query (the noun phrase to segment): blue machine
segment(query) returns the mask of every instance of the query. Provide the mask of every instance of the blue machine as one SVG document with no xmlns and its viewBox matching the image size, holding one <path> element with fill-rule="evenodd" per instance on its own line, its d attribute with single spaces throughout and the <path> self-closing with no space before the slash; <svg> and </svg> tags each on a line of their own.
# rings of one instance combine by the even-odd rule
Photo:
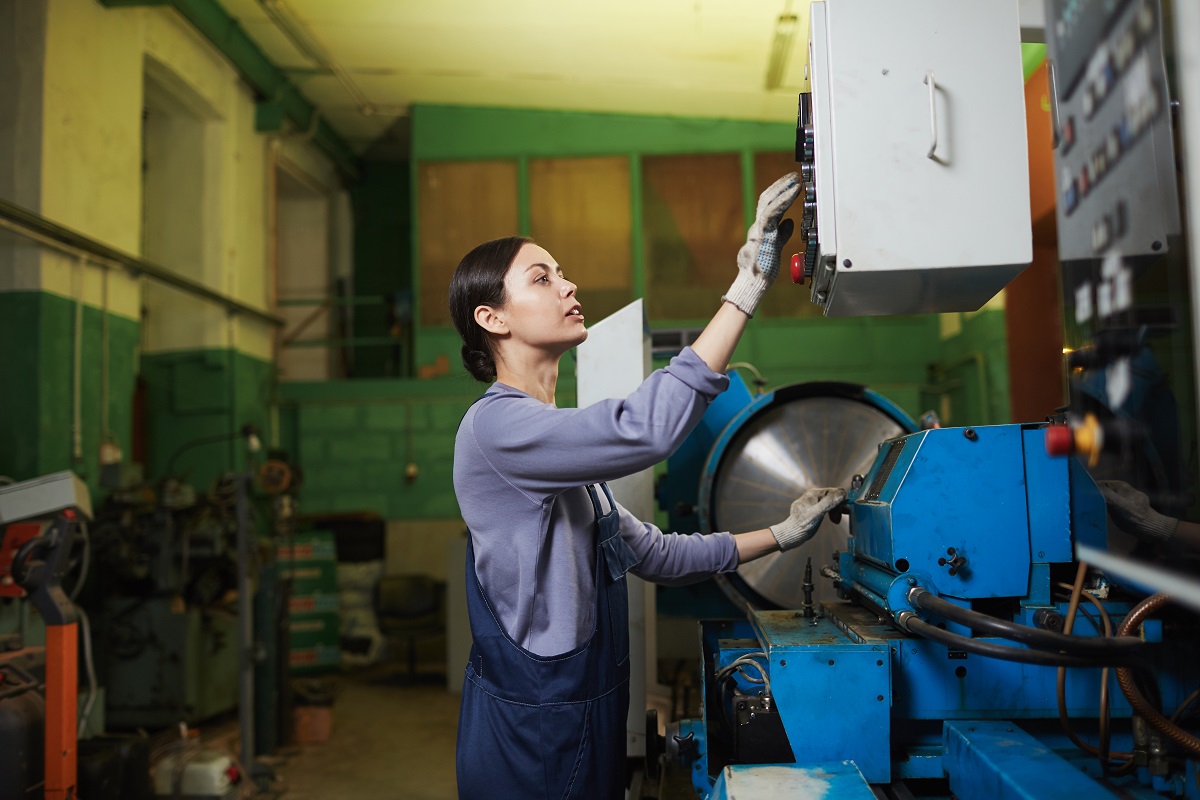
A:
<svg viewBox="0 0 1200 800">
<path fill-rule="evenodd" d="M 1199 757 L 1134 716 L 1108 665 L 1155 676 L 1138 684 L 1169 716 L 1200 683 L 1200 639 L 1190 616 L 1164 624 L 1157 613 L 1142 625 L 1140 638 L 1104 639 L 1099 605 L 1116 628 L 1144 595 L 1125 594 L 1096 572 L 1086 575 L 1084 611 L 1071 614 L 1069 598 L 1076 576 L 1073 545 L 1105 546 L 1105 500 L 1077 460 L 1047 456 L 1043 425 L 1003 425 L 972 428 L 934 428 L 882 441 L 869 470 L 855 478 L 846 508 L 850 537 L 834 563 L 819 569 L 840 597 L 808 613 L 747 601 L 745 619 L 701 622 L 702 671 L 705 688 L 701 718 L 682 722 L 667 735 L 668 766 L 687 768 L 700 798 L 871 797 L 870 785 L 893 787 L 896 796 L 955 796 L 961 798 L 1200 797 L 1196 772 Z M 1077 736 L 1113 754 L 1105 764 L 1071 744 L 1060 721 L 1060 704 Z M 722 468 L 708 469 L 699 496 L 706 497 Z M 714 443 L 730 440 L 742 417 L 736 416 Z M 1063 623 L 1069 616 L 1075 625 L 1071 639 L 1063 642 Z"/>
</svg>

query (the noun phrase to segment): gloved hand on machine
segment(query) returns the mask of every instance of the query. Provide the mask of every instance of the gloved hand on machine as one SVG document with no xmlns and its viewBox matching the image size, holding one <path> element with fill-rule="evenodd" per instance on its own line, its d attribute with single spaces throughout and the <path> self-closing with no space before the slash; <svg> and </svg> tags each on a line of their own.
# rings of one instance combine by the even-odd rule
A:
<svg viewBox="0 0 1200 800">
<path fill-rule="evenodd" d="M 1100 480 L 1097 484 L 1105 498 L 1109 514 L 1122 530 L 1152 544 L 1171 544 L 1200 552 L 1200 525 L 1162 514 L 1151 507 L 1148 496 L 1124 481 L 1116 480 Z"/>
<path fill-rule="evenodd" d="M 1118 480 L 1100 480 L 1097 484 L 1105 498 L 1109 513 L 1121 529 L 1140 538 L 1150 541 L 1162 543 L 1171 538 L 1177 526 L 1178 520 L 1160 513 L 1151 508 L 1147 495 L 1125 482 Z"/>
<path fill-rule="evenodd" d="M 779 274 L 781 252 L 795 229 L 792 220 L 782 218 L 800 192 L 801 184 L 798 174 L 793 172 L 783 176 L 761 194 L 757 204 L 756 217 L 748 232 L 746 242 L 739 251 L 737 261 L 739 273 L 728 291 L 722 298 L 752 317 L 760 301 Z"/>
<path fill-rule="evenodd" d="M 814 536 L 826 514 L 838 507 L 847 499 L 846 490 L 839 488 L 810 488 L 791 504 L 789 517 L 780 523 L 770 526 L 770 531 L 778 543 L 780 551 L 786 551 L 799 546 Z"/>
</svg>

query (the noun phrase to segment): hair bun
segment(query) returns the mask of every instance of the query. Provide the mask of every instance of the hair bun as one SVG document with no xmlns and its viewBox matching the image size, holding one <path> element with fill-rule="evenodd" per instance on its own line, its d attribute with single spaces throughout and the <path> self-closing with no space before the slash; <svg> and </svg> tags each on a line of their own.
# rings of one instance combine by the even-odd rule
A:
<svg viewBox="0 0 1200 800">
<path fill-rule="evenodd" d="M 488 383 L 492 382 L 496 375 L 496 368 L 495 363 L 491 355 L 484 351 L 472 349 L 464 344 L 461 351 L 462 362 L 469 373 L 478 381 Z"/>
</svg>

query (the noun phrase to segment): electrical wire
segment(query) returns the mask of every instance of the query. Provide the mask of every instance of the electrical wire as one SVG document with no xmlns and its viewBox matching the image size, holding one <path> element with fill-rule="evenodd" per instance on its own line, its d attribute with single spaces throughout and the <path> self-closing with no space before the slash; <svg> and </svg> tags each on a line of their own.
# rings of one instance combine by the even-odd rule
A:
<svg viewBox="0 0 1200 800">
<path fill-rule="evenodd" d="M 88 527 L 86 522 L 80 520 L 78 523 L 80 539 L 83 545 L 83 552 L 81 558 L 81 564 L 79 576 L 75 586 L 68 596 L 71 601 L 75 600 L 82 588 L 88 576 L 90 565 L 91 542 Z"/>
<path fill-rule="evenodd" d="M 719 681 L 723 680 L 736 671 L 749 682 L 763 684 L 765 694 L 771 696 L 771 689 L 768 671 L 754 659 L 759 658 L 767 659 L 766 652 L 760 652 L 746 654 L 735 659 L 717 671 L 715 677 Z M 756 669 L 762 680 L 757 680 L 745 673 L 743 667 L 750 666 Z"/>
<path fill-rule="evenodd" d="M 80 709 L 77 724 L 78 729 L 81 734 L 86 731 L 86 727 L 98 695 L 98 689 L 93 657 L 92 638 L 89 618 L 83 608 L 76 605 L 75 610 L 79 617 L 79 630 L 82 641 L 86 675 L 88 680 L 88 694 L 87 699 L 82 709 Z"/>
<path fill-rule="evenodd" d="M 982 656 L 1020 663 L 1043 666 L 1097 668 L 1099 665 L 1093 657 L 1052 652 L 1018 646 L 1003 645 L 953 633 L 930 624 L 914 616 L 904 623 L 909 631 L 946 645 L 951 648 Z"/>
<path fill-rule="evenodd" d="M 1098 751 L 1091 753 L 1099 756 L 1102 769 L 1106 772 L 1113 771 L 1116 775 L 1134 767 L 1133 753 L 1111 753 L 1109 748 L 1110 734 L 1109 668 L 1105 667 L 1101 673 L 1099 720 L 1101 745 Z M 1091 592 L 1083 592 L 1081 587 L 1081 599 L 1085 599 L 1095 606 L 1103 622 L 1103 628 L 1096 621 L 1082 606 L 1077 607 L 1079 611 L 1084 613 L 1098 633 L 1104 636 L 1111 636 L 1113 629 L 1111 617 L 1103 604 Z M 1126 759 L 1114 771 L 1110 763 L 1110 759 Z M 1074 592 L 1074 585 L 1059 582 L 1056 586 Z M 1065 685 L 1059 709 L 1065 713 Z"/>
<path fill-rule="evenodd" d="M 1103 747 L 1105 739 L 1102 734 L 1102 747 L 1098 748 L 1080 738 L 1071 727 L 1067 709 L 1065 692 L 1066 678 L 1066 667 L 1060 667 L 1057 672 L 1056 681 L 1056 692 L 1060 724 L 1070 740 L 1082 751 L 1101 758 L 1102 766 L 1106 772 L 1112 769 L 1108 759 L 1115 758 L 1124 759 L 1124 763 L 1116 767 L 1117 771 L 1123 771 L 1133 766 L 1134 754 L 1121 752 L 1102 755 L 1107 748 Z M 1089 566 L 1086 562 L 1079 562 L 1074 584 L 1058 584 L 1070 590 L 1071 594 L 1063 629 L 1065 635 L 1069 635 L 1073 629 L 1081 598 L 1086 597 L 1098 608 L 1107 625 L 1106 630 L 1111 630 L 1111 619 L 1098 599 L 1089 593 L 1083 592 L 1083 585 Z M 1108 668 L 1104 668 L 1101 673 L 1101 721 L 1107 720 L 1108 688 Z"/>
<path fill-rule="evenodd" d="M 1095 615 L 1082 605 L 1078 606 L 1078 612 L 1084 616 L 1097 634 L 1103 636 L 1104 634 L 1104 629 Z"/>
<path fill-rule="evenodd" d="M 1200 738 L 1189 733 L 1163 716 L 1154 706 L 1149 703 L 1135 684 L 1132 669 L 1120 667 L 1117 671 L 1117 680 L 1126 698 L 1136 713 L 1144 719 L 1146 723 L 1158 730 L 1183 747 L 1195 754 L 1200 754 Z M 1159 593 L 1150 597 L 1140 603 L 1126 616 L 1118 630 L 1118 635 L 1128 635 L 1141 626 L 1145 618 L 1172 601 L 1171 596 Z"/>
<path fill-rule="evenodd" d="M 1170 719 L 1171 722 L 1175 724 L 1182 714 L 1200 695 L 1200 688 L 1188 696 L 1175 711 Z"/>
<path fill-rule="evenodd" d="M 749 362 L 736 362 L 728 365 L 725 371 L 728 372 L 735 369 L 742 368 L 746 369 L 752 373 L 755 377 L 755 382 L 757 389 L 756 394 L 762 394 L 765 389 L 766 381 L 761 372 Z"/>
<path fill-rule="evenodd" d="M 908 597 L 913 606 L 969 627 L 973 630 L 1023 643 L 1034 649 L 1072 655 L 1084 656 L 1094 659 L 1092 666 L 1100 666 L 1102 661 L 1124 662 L 1142 654 L 1149 644 L 1133 637 L 1122 639 L 1071 636 L 1003 620 L 953 604 L 924 589 L 914 589 Z"/>
</svg>

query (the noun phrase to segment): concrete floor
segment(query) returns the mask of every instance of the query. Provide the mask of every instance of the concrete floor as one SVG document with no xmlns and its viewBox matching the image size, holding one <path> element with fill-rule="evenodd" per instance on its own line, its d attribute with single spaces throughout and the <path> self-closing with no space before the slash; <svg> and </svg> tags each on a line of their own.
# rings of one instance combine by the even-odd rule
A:
<svg viewBox="0 0 1200 800">
<path fill-rule="evenodd" d="M 287 746 L 270 760 L 278 778 L 273 788 L 281 800 L 454 800 L 457 796 L 455 773 L 455 744 L 460 695 L 446 691 L 444 674 L 420 671 L 417 681 L 408 681 L 405 667 L 392 662 L 353 673 L 328 677 L 335 685 L 331 738 L 324 744 Z M 661 785 L 638 781 L 642 797 L 664 800 L 687 800 L 694 797 L 687 770 L 678 770 L 665 777 Z"/>
<path fill-rule="evenodd" d="M 447 692 L 441 675 L 415 684 L 405 681 L 403 667 L 333 677 L 337 688 L 333 711 L 332 738 L 325 744 L 288 747 L 281 764 L 276 765 L 286 800 L 450 800 L 457 797 L 455 774 L 455 741 L 460 695 Z"/>
</svg>

